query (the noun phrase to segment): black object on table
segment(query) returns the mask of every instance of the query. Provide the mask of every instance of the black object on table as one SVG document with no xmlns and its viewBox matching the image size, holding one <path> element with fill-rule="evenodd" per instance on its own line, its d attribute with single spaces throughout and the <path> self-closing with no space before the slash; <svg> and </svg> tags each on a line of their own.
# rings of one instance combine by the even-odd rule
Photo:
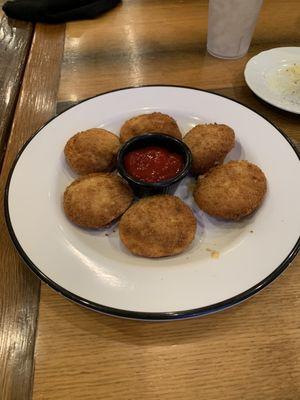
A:
<svg viewBox="0 0 300 400">
<path fill-rule="evenodd" d="M 8 17 L 34 22 L 57 23 L 83 19 L 92 19 L 116 6 L 121 0 L 39 0 L 16 0 L 14 1 L 7 1 L 3 6 L 3 10 Z"/>
</svg>

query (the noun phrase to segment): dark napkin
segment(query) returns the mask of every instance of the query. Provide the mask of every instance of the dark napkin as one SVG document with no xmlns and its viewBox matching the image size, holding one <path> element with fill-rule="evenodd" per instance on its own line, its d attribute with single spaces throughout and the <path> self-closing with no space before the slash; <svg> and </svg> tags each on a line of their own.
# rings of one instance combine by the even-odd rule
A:
<svg viewBox="0 0 300 400">
<path fill-rule="evenodd" d="M 3 10 L 8 17 L 34 22 L 57 23 L 83 19 L 91 19 L 96 17 L 100 14 L 109 10 L 117 5 L 122 0 L 97 0 L 99 1 L 91 0 L 17 0 L 6 2 L 3 6 Z"/>
</svg>

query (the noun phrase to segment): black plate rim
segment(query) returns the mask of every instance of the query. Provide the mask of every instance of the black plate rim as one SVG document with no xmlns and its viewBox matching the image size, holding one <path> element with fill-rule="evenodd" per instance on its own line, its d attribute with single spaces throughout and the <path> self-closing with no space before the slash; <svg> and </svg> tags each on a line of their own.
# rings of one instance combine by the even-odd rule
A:
<svg viewBox="0 0 300 400">
<path fill-rule="evenodd" d="M 130 319 L 154 321 L 175 320 L 186 319 L 211 314 L 226 309 L 244 301 L 257 293 L 274 281 L 289 265 L 298 253 L 300 246 L 300 236 L 293 247 L 285 258 L 274 271 L 258 283 L 245 291 L 237 295 L 223 301 L 203 307 L 175 312 L 147 312 L 133 311 L 115 308 L 96 303 L 81 297 L 67 290 L 46 276 L 30 259 L 20 244 L 16 236 L 10 219 L 8 201 L 10 184 L 13 173 L 19 159 L 22 154 L 34 137 L 46 126 L 53 120 L 66 112 L 70 109 L 82 103 L 103 95 L 124 90 L 152 87 L 170 87 L 186 89 L 209 93 L 226 99 L 236 103 L 250 110 L 268 122 L 285 138 L 300 160 L 300 153 L 295 145 L 287 135 L 274 124 L 260 113 L 238 101 L 212 91 L 186 86 L 174 85 L 150 84 L 152 85 L 133 86 L 116 89 L 92 96 L 77 103 L 53 117 L 40 127 L 24 144 L 19 151 L 10 169 L 5 187 L 4 200 L 4 208 L 5 218 L 9 233 L 13 243 L 20 256 L 33 273 L 41 280 L 54 290 L 70 300 L 80 305 L 98 312 L 114 316 Z"/>
</svg>

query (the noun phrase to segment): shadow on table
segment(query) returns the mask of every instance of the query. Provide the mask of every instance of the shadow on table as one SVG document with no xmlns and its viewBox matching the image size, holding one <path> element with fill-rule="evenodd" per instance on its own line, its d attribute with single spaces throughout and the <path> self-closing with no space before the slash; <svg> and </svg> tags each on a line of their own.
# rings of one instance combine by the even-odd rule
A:
<svg viewBox="0 0 300 400">
<path fill-rule="evenodd" d="M 237 306 L 218 313 L 192 319 L 163 322 L 150 322 L 129 320 L 108 316 L 82 308 L 69 302 L 68 306 L 64 305 L 64 311 L 68 308 L 70 312 L 66 312 L 60 317 L 70 326 L 74 326 L 77 332 L 81 331 L 83 335 L 87 335 L 97 341 L 97 337 L 108 342 L 117 342 L 126 343 L 139 346 L 165 346 L 187 344 L 196 342 L 200 344 L 206 342 L 209 338 L 213 336 L 214 340 L 234 340 L 235 336 L 239 336 L 245 334 L 249 335 L 258 329 L 264 329 L 264 326 L 257 327 L 255 321 L 262 321 L 263 306 L 264 302 L 263 297 L 268 296 L 268 288 L 263 293 Z M 274 310 L 274 316 L 268 311 L 268 324 L 273 323 L 278 314 L 278 310 Z M 54 311 L 58 311 L 53 304 Z M 76 313 L 73 307 L 77 307 Z M 48 307 L 53 307 L 49 303 Z"/>
</svg>

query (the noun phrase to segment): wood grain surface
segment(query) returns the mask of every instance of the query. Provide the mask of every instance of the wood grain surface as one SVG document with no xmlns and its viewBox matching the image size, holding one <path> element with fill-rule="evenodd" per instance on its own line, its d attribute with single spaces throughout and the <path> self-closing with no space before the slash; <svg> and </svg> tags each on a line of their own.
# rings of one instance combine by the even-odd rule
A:
<svg viewBox="0 0 300 400">
<path fill-rule="evenodd" d="M 164 323 L 148 323 L 118 319 L 94 313 L 71 303 L 43 285 L 39 305 L 39 283 L 19 259 L 11 243 L 1 213 L 0 282 L 0 399 L 31 399 L 34 348 L 36 361 L 33 390 L 33 400 L 87 399 L 162 400 L 186 399 L 263 400 L 298 400 L 300 396 L 300 326 L 299 311 L 300 271 L 298 258 L 288 270 L 269 287 L 247 302 L 221 313 L 194 320 Z M 86 97 L 121 87 L 148 84 L 171 84 L 192 86 L 211 90 L 238 100 L 263 114 L 296 141 L 300 139 L 300 117 L 272 107 L 260 100 L 244 85 L 243 70 L 248 59 L 259 51 L 279 46 L 300 45 L 300 10 L 298 0 L 265 0 L 250 50 L 246 56 L 236 62 L 215 59 L 206 53 L 207 0 L 124 0 L 118 7 L 95 20 L 69 23 L 67 28 L 61 79 L 59 79 L 64 30 L 63 26 L 37 25 L 18 103 L 1 175 L 1 204 L 5 184 L 10 166 L 17 152 L 27 138 L 53 114 L 59 85 L 59 109 L 63 108 Z M 39 312 L 37 339 L 35 347 L 36 323 Z"/>
<path fill-rule="evenodd" d="M 123 87 L 147 84 L 165 84 L 186 85 L 211 90 L 244 86 L 243 70 L 247 60 L 260 51 L 279 46 L 298 46 L 300 42 L 300 8 L 298 0 L 265 0 L 260 15 L 250 50 L 245 57 L 238 60 L 223 60 L 212 57 L 206 51 L 206 43 L 208 0 L 166 0 L 162 1 L 146 0 L 127 0 L 115 9 L 94 21 L 85 21 L 68 24 L 59 96 L 60 101 L 78 100 L 89 97 L 101 92 Z"/>
<path fill-rule="evenodd" d="M 33 369 L 33 355 L 35 343 L 36 322 L 38 313 L 40 281 L 24 266 L 15 250 L 9 237 L 2 212 L 0 218 L 1 243 L 0 252 L 0 388 L 0 400 L 26 400 L 31 398 Z M 0 184 L 1 202 L 1 209 L 3 209 L 3 198 L 4 188 L 10 167 L 18 151 L 23 144 L 55 111 L 64 36 L 64 26 L 58 26 L 36 25 L 32 45 L 14 118 L 10 137 L 3 165 Z M 24 175 L 24 179 L 31 178 Z"/>
<path fill-rule="evenodd" d="M 33 400 L 87 399 L 162 400 L 186 399 L 229 400 L 300 400 L 300 320 L 299 316 L 300 296 L 299 257 L 288 270 L 269 287 L 247 302 L 221 313 L 193 320 L 164 323 L 148 323 L 118 319 L 94 313 L 69 302 L 42 284 L 37 340 L 35 355 L 36 361 Z M 265 0 L 250 50 L 243 59 L 232 61 L 215 59 L 206 53 L 207 1 L 195 0 L 125 0 L 117 8 L 95 20 L 67 24 L 65 47 L 59 91 L 60 110 L 86 97 L 117 88 L 147 84 L 171 84 L 192 86 L 211 90 L 238 100 L 263 114 L 295 140 L 299 140 L 299 117 L 272 107 L 257 98 L 245 85 L 243 74 L 245 64 L 251 56 L 263 50 L 279 46 L 300 45 L 300 11 L 298 1 Z"/>
<path fill-rule="evenodd" d="M 220 313 L 192 320 L 158 323 L 123 320 L 98 314 L 82 308 L 62 298 L 46 286 L 42 284 L 38 337 L 36 351 L 36 362 L 34 392 L 34 400 L 94 399 L 155 400 L 194 399 L 221 400 L 296 400 L 300 398 L 300 323 L 298 310 L 300 306 L 299 286 L 300 274 L 300 263 L 296 262 L 275 283 L 253 298 L 236 307 Z"/>
<path fill-rule="evenodd" d="M 31 44 L 33 29 L 32 24 L 25 22 L 9 19 L 0 11 L 0 98 L 0 172 L 1 170 L 2 160 L 4 156 L 4 152 L 10 129 L 14 111 L 20 88 L 24 70 L 26 64 L 28 52 Z"/>
</svg>

